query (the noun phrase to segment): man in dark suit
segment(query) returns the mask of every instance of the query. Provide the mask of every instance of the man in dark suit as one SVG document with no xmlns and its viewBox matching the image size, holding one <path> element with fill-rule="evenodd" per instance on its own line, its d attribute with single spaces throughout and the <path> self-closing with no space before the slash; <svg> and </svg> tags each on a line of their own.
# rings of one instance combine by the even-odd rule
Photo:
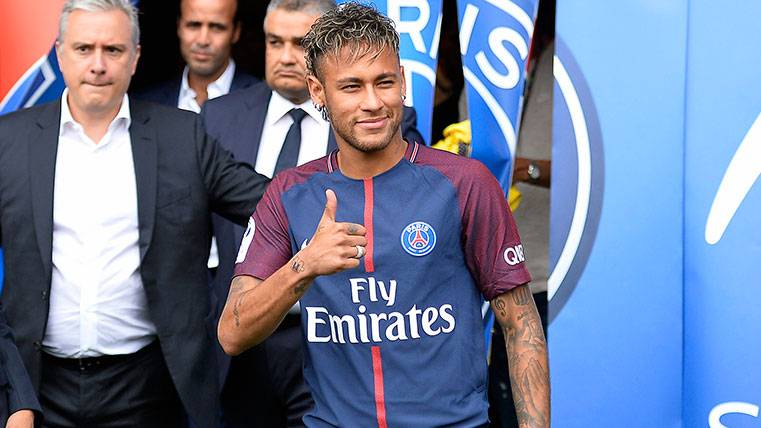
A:
<svg viewBox="0 0 761 428">
<path fill-rule="evenodd" d="M 64 5 L 56 48 L 59 64 L 67 87 L 60 101 L 0 117 L 0 237 L 5 259 L 4 302 L 9 325 L 16 334 L 18 348 L 42 403 L 46 424 L 53 426 L 102 426 L 185 427 L 188 420 L 197 427 L 218 427 L 218 389 L 209 320 L 210 307 L 206 263 L 211 238 L 210 212 L 216 212 L 235 222 L 245 223 L 268 182 L 245 165 L 234 162 L 229 154 L 207 137 L 197 116 L 177 109 L 131 100 L 125 94 L 140 54 L 137 12 L 128 0 L 68 0 Z"/>
<path fill-rule="evenodd" d="M 319 158 L 336 148 L 335 138 L 329 124 L 311 103 L 306 83 L 306 66 L 300 42 L 314 21 L 323 13 L 335 7 L 334 0 L 271 0 L 264 21 L 265 45 L 265 81 L 250 88 L 208 101 L 201 113 L 209 133 L 241 161 L 251 163 L 259 173 L 271 177 L 281 170 Z M 223 354 L 220 358 L 223 389 L 222 403 L 227 422 L 233 427 L 258 426 L 271 427 L 300 426 L 302 417 L 313 403 L 302 376 L 302 352 L 299 311 L 296 306 L 285 318 L 276 332 L 262 344 L 231 360 Z M 220 261 L 213 290 L 220 305 L 218 309 L 220 314 L 228 293 L 232 272 L 244 229 L 216 216 L 213 220 Z M 405 138 L 423 144 L 423 139 L 415 127 L 416 119 L 414 109 L 406 107 L 402 128 Z"/>
<path fill-rule="evenodd" d="M 0 306 L 0 426 L 8 428 L 31 428 L 41 421 L 41 408 L 13 338 L 13 334 L 7 324 L 2 306 Z"/>
<path fill-rule="evenodd" d="M 186 64 L 182 74 L 174 79 L 157 85 L 143 92 L 134 95 L 139 98 L 192 111 L 198 113 L 206 100 L 249 87 L 260 81 L 254 77 L 239 70 L 231 56 L 232 46 L 240 39 L 241 23 L 238 15 L 237 0 L 182 0 L 180 6 L 180 15 L 177 21 L 177 34 L 179 39 L 181 54 Z"/>
</svg>

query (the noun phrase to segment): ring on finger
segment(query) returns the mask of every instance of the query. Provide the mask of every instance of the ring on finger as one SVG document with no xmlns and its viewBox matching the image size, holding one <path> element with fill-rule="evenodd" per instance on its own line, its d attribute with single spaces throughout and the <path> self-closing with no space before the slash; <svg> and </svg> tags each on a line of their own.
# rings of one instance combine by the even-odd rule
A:
<svg viewBox="0 0 761 428">
<path fill-rule="evenodd" d="M 353 258 L 359 259 L 363 257 L 366 253 L 365 247 L 358 245 L 355 246 L 357 253 Z"/>
</svg>

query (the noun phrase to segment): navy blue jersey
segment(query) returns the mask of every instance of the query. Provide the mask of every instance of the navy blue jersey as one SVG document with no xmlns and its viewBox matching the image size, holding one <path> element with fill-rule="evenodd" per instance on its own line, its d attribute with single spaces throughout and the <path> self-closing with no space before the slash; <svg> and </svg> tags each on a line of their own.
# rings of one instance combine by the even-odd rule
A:
<svg viewBox="0 0 761 428">
<path fill-rule="evenodd" d="M 367 228 L 368 249 L 358 268 L 318 278 L 300 300 L 305 345 L 304 376 L 314 396 L 315 408 L 304 417 L 307 426 L 476 426 L 488 422 L 486 389 L 487 377 L 480 298 L 489 300 L 531 279 L 524 265 L 523 249 L 503 193 L 494 177 L 480 162 L 410 143 L 402 160 L 390 170 L 370 179 L 358 180 L 345 177 L 338 167 L 336 153 L 279 174 L 269 186 L 252 219 L 240 250 L 236 274 L 266 279 L 291 259 L 312 238 L 324 210 L 326 189 L 332 189 L 338 197 L 336 221 L 362 224 Z"/>
</svg>

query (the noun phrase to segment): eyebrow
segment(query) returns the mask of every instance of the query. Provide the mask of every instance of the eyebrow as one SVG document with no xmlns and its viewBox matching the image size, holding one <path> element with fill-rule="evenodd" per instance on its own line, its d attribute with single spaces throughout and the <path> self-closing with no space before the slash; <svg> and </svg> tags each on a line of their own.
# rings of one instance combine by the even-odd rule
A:
<svg viewBox="0 0 761 428">
<path fill-rule="evenodd" d="M 300 45 L 302 40 L 303 40 L 303 37 L 296 37 L 288 38 L 277 34 L 269 33 L 265 33 L 265 38 L 268 39 L 274 39 L 280 41 L 286 41 L 284 40 L 290 41 L 296 44 Z"/>
</svg>

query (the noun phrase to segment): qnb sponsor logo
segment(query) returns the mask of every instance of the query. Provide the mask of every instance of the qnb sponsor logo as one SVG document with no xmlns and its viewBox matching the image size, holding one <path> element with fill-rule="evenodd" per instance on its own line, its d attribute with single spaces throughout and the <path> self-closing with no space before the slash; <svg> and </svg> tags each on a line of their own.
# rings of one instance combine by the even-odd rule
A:
<svg viewBox="0 0 761 428">
<path fill-rule="evenodd" d="M 525 261 L 524 252 L 522 244 L 520 244 L 513 247 L 506 248 L 502 256 L 509 266 L 514 266 L 524 261 Z"/>
<path fill-rule="evenodd" d="M 743 402 L 724 402 L 713 407 L 708 416 L 708 423 L 710 428 L 728 428 L 728 426 L 723 424 L 721 420 L 722 417 L 729 414 L 741 414 L 750 416 L 757 418 L 759 414 L 759 406 L 751 403 Z"/>
<path fill-rule="evenodd" d="M 400 341 L 420 339 L 426 337 L 432 337 L 453 332 L 456 324 L 451 303 L 435 307 L 419 307 L 415 304 L 405 311 L 369 312 L 364 302 L 382 302 L 389 308 L 395 305 L 397 280 L 380 281 L 371 276 L 367 278 L 350 278 L 350 282 L 352 302 L 358 305 L 354 314 L 331 314 L 326 307 L 310 306 L 304 308 L 307 315 L 307 341 L 315 343 L 378 343 L 386 341 Z"/>
<path fill-rule="evenodd" d="M 705 232 L 705 241 L 711 245 L 718 243 L 738 209 L 761 173 L 761 114 L 759 114 L 736 151 L 724 175 L 712 204 L 706 223 Z"/>
</svg>

